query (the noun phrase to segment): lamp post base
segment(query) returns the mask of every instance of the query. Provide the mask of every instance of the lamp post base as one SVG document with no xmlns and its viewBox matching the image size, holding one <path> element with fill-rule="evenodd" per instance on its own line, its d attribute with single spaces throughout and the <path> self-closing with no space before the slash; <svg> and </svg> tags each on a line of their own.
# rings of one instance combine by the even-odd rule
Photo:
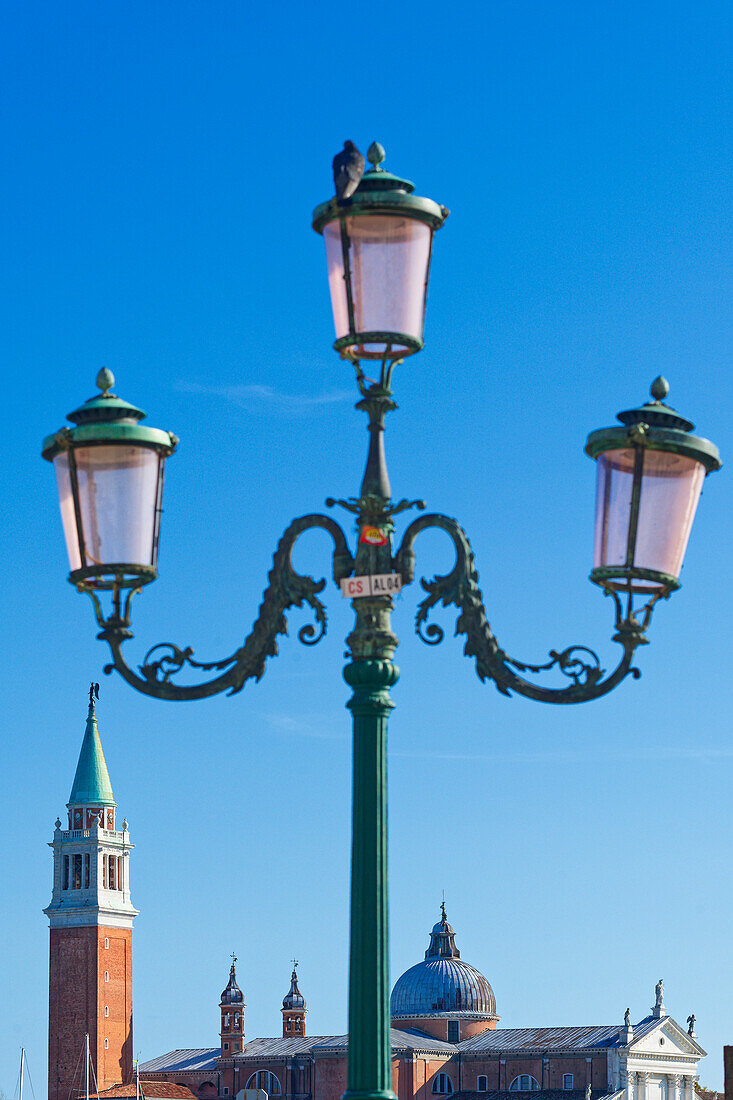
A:
<svg viewBox="0 0 733 1100">
<path fill-rule="evenodd" d="M 343 1095 L 341 1100 L 397 1100 L 396 1094 L 391 1089 L 383 1090 L 354 1090 L 348 1089 Z"/>
</svg>

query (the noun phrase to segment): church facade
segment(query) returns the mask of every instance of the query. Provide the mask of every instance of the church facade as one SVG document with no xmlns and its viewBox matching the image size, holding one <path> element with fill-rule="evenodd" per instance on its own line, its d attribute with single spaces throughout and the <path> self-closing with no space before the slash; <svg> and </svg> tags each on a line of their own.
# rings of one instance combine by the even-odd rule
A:
<svg viewBox="0 0 733 1100">
<path fill-rule="evenodd" d="M 658 982 L 651 1012 L 633 1024 L 628 1009 L 623 1022 L 600 1026 L 501 1028 L 494 992 L 487 978 L 463 959 L 444 908 L 431 931 L 425 956 L 397 979 L 391 994 L 392 1088 L 398 1100 L 511 1100 L 507 1094 L 540 1094 L 537 1100 L 695 1100 L 698 1063 L 706 1054 L 696 1040 L 692 1015 L 683 1028 L 666 1011 L 662 981 Z M 75 1069 L 87 1032 L 99 1093 L 121 1098 L 132 1079 L 132 923 L 137 914 L 129 895 L 130 836 L 126 820 L 116 829 L 116 807 L 99 736 L 93 697 L 91 693 L 87 723 L 69 803 L 67 829 L 58 820 L 51 845 L 54 856 L 53 897 L 45 912 L 50 919 L 49 1100 L 66 1100 L 80 1091 Z M 139 1066 L 142 1094 L 190 1100 L 255 1100 L 249 1090 L 262 1090 L 269 1100 L 339 1100 L 346 1089 L 347 1035 L 307 1036 L 307 1003 L 300 989 L 296 963 L 281 1007 L 282 1035 L 255 1039 L 246 1035 L 245 1002 L 233 959 L 219 1005 L 219 1044 L 168 1052 Z"/>
</svg>

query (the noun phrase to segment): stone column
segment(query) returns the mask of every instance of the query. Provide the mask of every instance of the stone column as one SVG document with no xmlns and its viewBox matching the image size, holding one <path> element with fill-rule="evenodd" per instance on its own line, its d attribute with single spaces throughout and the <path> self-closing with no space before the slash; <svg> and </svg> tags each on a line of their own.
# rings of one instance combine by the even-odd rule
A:
<svg viewBox="0 0 733 1100">
<path fill-rule="evenodd" d="M 649 1072 L 639 1072 L 637 1075 L 638 1084 L 637 1091 L 637 1100 L 648 1100 L 648 1083 L 650 1075 Z"/>
<path fill-rule="evenodd" d="M 695 1075 L 684 1075 L 684 1100 L 696 1100 L 695 1091 L 695 1083 L 696 1079 Z"/>
<path fill-rule="evenodd" d="M 634 1071 L 630 1071 L 624 1068 L 621 1072 L 621 1087 L 625 1089 L 626 1095 L 626 1100 L 635 1100 L 635 1093 L 636 1075 Z"/>
</svg>

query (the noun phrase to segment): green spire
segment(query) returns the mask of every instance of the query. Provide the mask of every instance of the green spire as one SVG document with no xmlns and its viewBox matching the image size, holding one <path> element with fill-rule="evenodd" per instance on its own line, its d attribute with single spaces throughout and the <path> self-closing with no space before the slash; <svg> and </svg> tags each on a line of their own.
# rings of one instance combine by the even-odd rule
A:
<svg viewBox="0 0 733 1100">
<path fill-rule="evenodd" d="M 81 749 L 68 806 L 101 804 L 115 806 L 115 802 L 98 730 L 94 704 L 94 685 L 92 685 L 85 733 Z"/>
</svg>

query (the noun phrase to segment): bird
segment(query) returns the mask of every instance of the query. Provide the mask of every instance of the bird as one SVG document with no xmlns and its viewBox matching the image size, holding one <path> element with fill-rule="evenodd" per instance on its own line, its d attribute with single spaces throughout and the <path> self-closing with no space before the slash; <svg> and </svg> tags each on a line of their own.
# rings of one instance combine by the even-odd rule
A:
<svg viewBox="0 0 733 1100">
<path fill-rule="evenodd" d="M 350 198 L 355 192 L 364 173 L 365 163 L 364 157 L 352 142 L 348 140 L 344 142 L 344 149 L 333 158 L 333 172 L 337 201 L 343 201 Z"/>
</svg>

